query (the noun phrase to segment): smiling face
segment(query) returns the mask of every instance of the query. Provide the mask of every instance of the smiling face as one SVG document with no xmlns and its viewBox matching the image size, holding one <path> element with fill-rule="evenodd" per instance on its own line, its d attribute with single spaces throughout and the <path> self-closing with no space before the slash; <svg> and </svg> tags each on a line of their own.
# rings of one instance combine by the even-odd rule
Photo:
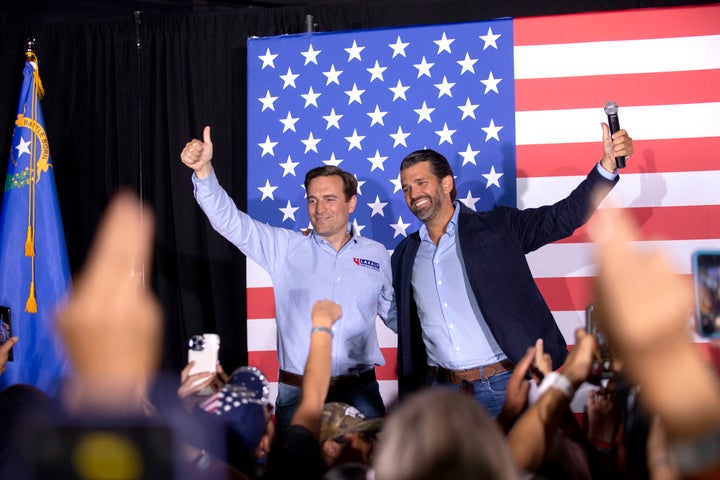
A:
<svg viewBox="0 0 720 480">
<path fill-rule="evenodd" d="M 337 174 L 327 176 L 319 176 L 312 179 L 308 185 L 307 196 L 308 214 L 312 225 L 317 234 L 331 241 L 336 238 L 344 238 L 347 228 L 350 214 L 354 211 L 356 204 L 356 196 L 352 196 L 348 201 L 345 197 L 343 180 Z"/>
<path fill-rule="evenodd" d="M 426 223 L 432 222 L 442 212 L 452 211 L 452 202 L 450 194 L 453 185 L 453 181 L 451 176 L 440 179 L 432 172 L 430 162 L 422 161 L 411 166 L 401 170 L 401 180 L 403 192 L 407 205 L 417 218 Z"/>
</svg>

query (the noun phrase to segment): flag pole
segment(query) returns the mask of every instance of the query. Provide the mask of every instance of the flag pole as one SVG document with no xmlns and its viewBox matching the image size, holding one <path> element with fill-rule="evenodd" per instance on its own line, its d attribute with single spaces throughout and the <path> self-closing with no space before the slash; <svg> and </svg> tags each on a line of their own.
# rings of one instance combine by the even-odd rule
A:
<svg viewBox="0 0 720 480">
<path fill-rule="evenodd" d="M 28 62 L 33 62 L 35 65 L 34 79 L 37 90 L 38 99 L 42 99 L 44 95 L 44 89 L 40 78 L 39 73 L 37 58 L 35 51 L 35 43 L 36 41 L 34 37 L 29 37 L 27 40 L 27 46 L 25 55 Z"/>
<path fill-rule="evenodd" d="M 137 127 L 138 149 L 138 193 L 140 201 L 139 205 L 141 221 L 144 221 L 144 176 L 143 172 L 144 168 L 143 155 L 142 114 L 142 45 L 141 33 L 142 11 L 133 11 L 135 27 L 137 62 L 138 89 L 137 102 L 136 106 L 138 123 Z M 144 260 L 140 266 L 140 272 L 136 272 L 134 262 L 131 266 L 131 276 L 139 275 L 141 287 L 146 288 L 146 266 Z"/>
</svg>

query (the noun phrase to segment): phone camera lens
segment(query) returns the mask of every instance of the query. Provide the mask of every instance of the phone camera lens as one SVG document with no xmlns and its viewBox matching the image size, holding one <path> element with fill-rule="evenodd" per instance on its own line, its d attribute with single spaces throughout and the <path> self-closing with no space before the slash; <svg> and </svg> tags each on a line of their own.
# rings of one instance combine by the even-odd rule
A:
<svg viewBox="0 0 720 480">
<path fill-rule="evenodd" d="M 205 341 L 203 336 L 201 335 L 194 335 L 190 338 L 189 343 L 189 347 L 191 350 L 198 351 L 202 351 L 204 348 Z"/>
</svg>

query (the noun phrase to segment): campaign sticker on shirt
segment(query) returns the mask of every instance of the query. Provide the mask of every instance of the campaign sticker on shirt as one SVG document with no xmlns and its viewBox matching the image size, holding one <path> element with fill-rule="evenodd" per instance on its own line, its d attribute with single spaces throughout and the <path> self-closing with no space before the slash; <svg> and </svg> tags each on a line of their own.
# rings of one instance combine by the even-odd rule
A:
<svg viewBox="0 0 720 480">
<path fill-rule="evenodd" d="M 353 260 L 356 265 L 363 267 L 369 268 L 379 272 L 380 268 L 380 264 L 371 260 L 354 257 Z"/>
</svg>

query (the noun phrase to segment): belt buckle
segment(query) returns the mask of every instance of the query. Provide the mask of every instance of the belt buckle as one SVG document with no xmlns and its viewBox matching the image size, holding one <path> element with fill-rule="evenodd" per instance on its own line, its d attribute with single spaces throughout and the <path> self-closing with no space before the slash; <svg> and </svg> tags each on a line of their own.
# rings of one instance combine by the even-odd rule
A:
<svg viewBox="0 0 720 480">
<path fill-rule="evenodd" d="M 331 378 L 330 383 L 330 388 L 340 389 L 345 388 L 353 388 L 352 386 L 360 384 L 363 376 L 366 372 L 357 370 L 353 370 L 343 375 L 339 375 Z"/>
<path fill-rule="evenodd" d="M 499 366 L 496 362 L 496 364 L 489 365 L 483 368 L 484 374 L 484 376 L 486 379 L 491 377 L 499 373 Z"/>
</svg>

